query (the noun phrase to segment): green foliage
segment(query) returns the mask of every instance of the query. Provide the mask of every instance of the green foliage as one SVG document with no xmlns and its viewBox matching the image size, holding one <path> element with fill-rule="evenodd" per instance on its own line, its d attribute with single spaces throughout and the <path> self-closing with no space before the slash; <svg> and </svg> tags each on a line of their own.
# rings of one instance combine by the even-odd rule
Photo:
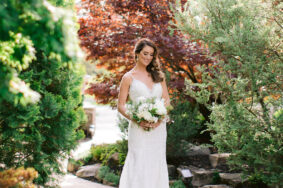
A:
<svg viewBox="0 0 283 188">
<path fill-rule="evenodd" d="M 117 124 L 122 134 L 122 138 L 125 139 L 127 139 L 128 134 L 129 122 L 128 120 L 118 113 L 117 118 L 118 116 L 118 119 Z"/>
<path fill-rule="evenodd" d="M 70 163 L 74 165 L 80 166 L 84 166 L 82 165 L 84 164 L 82 160 L 76 160 L 72 158 L 71 158 L 67 161 Z"/>
<path fill-rule="evenodd" d="M 57 7 L 63 7 L 70 8 L 74 7 L 74 0 L 48 0 L 51 4 Z"/>
<path fill-rule="evenodd" d="M 179 180 L 175 182 L 169 187 L 172 188 L 186 188 L 186 187 L 182 180 Z"/>
<path fill-rule="evenodd" d="M 103 166 L 99 169 L 98 176 L 99 178 L 104 179 L 107 174 L 108 173 L 112 170 L 107 166 Z"/>
<path fill-rule="evenodd" d="M 283 185 L 283 162 L 282 137 L 283 133 L 282 108 L 283 104 L 282 95 L 282 73 L 283 69 L 282 58 L 283 43 L 282 38 L 282 17 L 280 13 L 283 3 L 275 0 L 264 1 L 256 0 L 221 0 L 217 1 L 209 0 L 189 1 L 182 8 L 179 0 L 177 6 L 172 8 L 175 14 L 176 22 L 175 26 L 183 32 L 188 34 L 192 39 L 207 46 L 215 63 L 208 66 L 201 66 L 197 68 L 201 71 L 202 83 L 198 84 L 187 82 L 187 91 L 189 95 L 196 98 L 199 103 L 204 104 L 212 111 L 207 129 L 213 133 L 212 138 L 220 152 L 233 152 L 228 162 L 232 168 L 239 169 L 252 176 L 259 176 L 262 181 L 270 185 Z M 207 100 L 215 98 L 215 103 L 211 105 Z"/>
<path fill-rule="evenodd" d="M 170 114 L 170 117 L 173 122 L 167 126 L 167 155 L 178 155 L 183 153 L 184 152 L 182 142 L 184 140 L 188 142 L 193 140 L 197 135 L 200 129 L 202 128 L 204 120 L 200 113 L 199 112 L 197 107 L 195 107 L 188 101 L 180 99 L 177 99 L 175 104 L 173 109 Z"/>
<path fill-rule="evenodd" d="M 119 183 L 120 177 L 111 171 L 111 169 L 107 166 L 103 166 L 99 169 L 98 176 L 99 178 L 104 179 L 109 182 L 113 183 L 116 187 Z"/>
<path fill-rule="evenodd" d="M 0 90 L 0 102 L 5 99 L 7 101 L 12 102 L 15 104 L 21 103 L 19 104 L 25 105 L 29 103 L 34 103 L 39 101 L 40 95 L 36 92 L 31 90 L 29 86 L 24 82 L 18 78 L 17 71 L 21 71 L 28 68 L 29 64 L 36 59 L 35 54 L 35 50 L 32 41 L 25 37 L 20 33 L 16 34 L 11 31 L 9 31 L 10 40 L 0 41 L 0 83 L 1 81 Z"/>
<path fill-rule="evenodd" d="M 0 97 L 0 163 L 4 163 L 6 168 L 23 166 L 26 167 L 33 167 L 40 175 L 35 179 L 36 183 L 43 185 L 49 181 L 52 174 L 62 173 L 58 161 L 67 155 L 71 149 L 75 148 L 78 140 L 83 137 L 83 133 L 76 130 L 84 116 L 84 112 L 81 106 L 82 99 L 81 93 L 82 77 L 84 73 L 81 63 L 83 55 L 79 46 L 77 35 L 77 30 L 78 26 L 75 22 L 75 14 L 70 10 L 54 7 L 46 1 L 40 0 L 23 0 L 20 4 L 18 0 L 3 0 L 0 5 Z M 42 97 L 39 102 L 39 95 Z"/>
<path fill-rule="evenodd" d="M 109 182 L 113 183 L 115 187 L 116 186 L 119 184 L 120 176 L 117 175 L 112 172 L 108 173 L 107 173 L 104 179 Z"/>
<path fill-rule="evenodd" d="M 126 158 L 128 150 L 128 140 L 123 139 L 122 141 L 118 141 L 117 144 L 117 148 L 119 155 L 119 163 L 120 165 L 124 165 Z"/>
<path fill-rule="evenodd" d="M 106 147 L 103 145 L 95 145 L 91 147 L 91 151 L 90 151 L 92 155 L 93 159 L 93 160 L 97 161 L 101 161 L 100 160 L 102 154 L 105 150 L 104 148 Z"/>
<path fill-rule="evenodd" d="M 213 175 L 211 184 L 220 184 L 221 182 L 221 178 L 219 174 L 219 172 L 213 172 Z"/>
<path fill-rule="evenodd" d="M 119 164 L 122 165 L 124 164 L 126 157 L 128 149 L 128 144 L 127 140 L 121 140 L 123 141 L 118 141 L 114 144 L 108 144 L 98 145 L 92 146 L 91 151 L 92 159 L 99 162 L 102 162 L 103 165 L 106 165 L 112 155 L 116 152 L 120 153 L 119 154 Z"/>
<path fill-rule="evenodd" d="M 82 159 L 85 164 L 90 162 L 93 158 L 92 154 L 90 153 Z"/>
</svg>

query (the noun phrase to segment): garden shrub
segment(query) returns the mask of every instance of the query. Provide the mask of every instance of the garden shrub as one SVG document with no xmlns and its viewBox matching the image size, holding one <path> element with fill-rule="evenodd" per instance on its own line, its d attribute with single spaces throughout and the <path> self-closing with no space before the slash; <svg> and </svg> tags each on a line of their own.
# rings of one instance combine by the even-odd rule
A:
<svg viewBox="0 0 283 188">
<path fill-rule="evenodd" d="M 70 10 L 54 7 L 46 1 L 40 0 L 24 0 L 20 2 L 17 0 L 2 0 L 0 6 L 0 83 L 0 163 L 5 164 L 5 168 L 0 170 L 7 169 L 11 167 L 32 167 L 38 172 L 38 176 L 35 180 L 36 183 L 44 185 L 51 180 L 51 175 L 62 173 L 61 168 L 58 161 L 69 154 L 70 150 L 75 148 L 79 139 L 83 137 L 83 133 L 77 129 L 84 117 L 84 112 L 81 106 L 82 100 L 81 92 L 82 78 L 84 71 L 81 64 L 83 55 L 79 46 L 77 35 L 78 26 L 75 21 L 75 14 Z"/>
<path fill-rule="evenodd" d="M 103 165 L 106 165 L 113 153 L 118 152 L 119 154 L 119 164 L 122 165 L 124 164 L 128 149 L 128 144 L 127 140 L 121 140 L 123 141 L 118 141 L 114 144 L 107 144 L 99 145 L 95 145 L 91 147 L 91 151 L 92 159 L 95 161 L 102 162 Z"/>
<path fill-rule="evenodd" d="M 99 169 L 98 176 L 99 178 L 104 179 L 107 173 L 108 173 L 112 170 L 107 166 L 103 166 Z"/>
<path fill-rule="evenodd" d="M 186 188 L 186 187 L 182 180 L 179 180 L 175 182 L 169 187 L 172 188 Z"/>
<path fill-rule="evenodd" d="M 192 142 L 196 136 L 198 136 L 199 131 L 202 127 L 203 125 L 204 119 L 200 113 L 199 114 L 198 108 L 192 105 L 189 101 L 183 100 L 177 100 L 176 104 L 174 104 L 174 108 L 170 113 L 170 117 L 173 122 L 172 123 L 167 125 L 167 154 L 168 156 L 175 155 L 179 155 L 183 153 L 185 147 L 182 145 L 183 141 Z"/>
<path fill-rule="evenodd" d="M 113 172 L 108 166 L 103 166 L 99 169 L 98 176 L 100 179 L 104 179 L 109 182 L 114 183 L 114 184 L 116 187 L 119 183 L 120 177 Z"/>
<path fill-rule="evenodd" d="M 179 0 L 176 7 L 172 7 L 176 21 L 173 25 L 194 40 L 201 44 L 209 50 L 214 63 L 196 67 L 201 73 L 202 83 L 195 84 L 188 80 L 186 83 L 187 87 L 187 94 L 195 98 L 198 102 L 207 106 L 211 111 L 210 120 L 207 124 L 209 130 L 212 134 L 212 140 L 220 152 L 231 152 L 228 163 L 232 169 L 239 169 L 247 176 L 256 177 L 270 186 L 283 186 L 283 161 L 282 138 L 283 132 L 282 109 L 283 105 L 282 90 L 282 73 L 283 69 L 282 58 L 282 4 L 278 1 L 266 1 L 252 0 L 248 1 L 238 0 L 222 0 L 218 1 L 208 0 L 190 1 L 182 6 Z M 208 102 L 212 98 L 216 101 L 212 104 Z"/>
<path fill-rule="evenodd" d="M 116 186 L 119 184 L 120 176 L 117 175 L 112 172 L 110 172 L 106 174 L 104 179 L 109 182 L 113 183 L 115 187 Z"/>
<path fill-rule="evenodd" d="M 128 140 L 123 139 L 123 140 L 117 142 L 117 147 L 119 155 L 119 163 L 120 165 L 124 165 L 128 151 Z"/>
</svg>

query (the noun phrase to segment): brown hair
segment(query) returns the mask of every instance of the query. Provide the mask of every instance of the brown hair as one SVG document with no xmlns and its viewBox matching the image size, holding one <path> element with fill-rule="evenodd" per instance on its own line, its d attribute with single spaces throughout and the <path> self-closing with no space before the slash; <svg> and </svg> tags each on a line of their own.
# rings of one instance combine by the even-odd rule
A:
<svg viewBox="0 0 283 188">
<path fill-rule="evenodd" d="M 149 72 L 150 73 L 153 80 L 153 82 L 161 82 L 163 81 L 163 77 L 162 76 L 159 62 L 158 57 L 158 51 L 157 47 L 154 43 L 154 42 L 149 39 L 145 38 L 141 38 L 143 39 L 138 40 L 135 46 L 134 52 L 135 54 L 135 60 L 137 60 L 137 54 L 139 54 L 145 46 L 149 46 L 153 48 L 154 50 L 153 58 L 149 65 L 146 68 L 147 72 Z"/>
</svg>

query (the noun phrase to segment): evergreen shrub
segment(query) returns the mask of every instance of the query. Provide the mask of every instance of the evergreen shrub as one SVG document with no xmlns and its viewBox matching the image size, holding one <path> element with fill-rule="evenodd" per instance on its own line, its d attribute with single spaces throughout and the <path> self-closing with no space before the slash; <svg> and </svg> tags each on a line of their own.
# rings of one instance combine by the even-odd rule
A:
<svg viewBox="0 0 283 188">
<path fill-rule="evenodd" d="M 175 182 L 171 185 L 170 184 L 170 188 L 186 188 L 185 184 L 181 181 L 183 180 L 179 180 Z"/>
<path fill-rule="evenodd" d="M 4 164 L 4 169 L 23 166 L 25 167 L 32 167 L 38 172 L 38 176 L 35 180 L 36 183 L 44 185 L 51 180 L 51 175 L 63 173 L 59 161 L 69 154 L 70 150 L 75 148 L 79 139 L 83 137 L 83 133 L 77 129 L 84 117 L 84 113 L 81 106 L 82 100 L 81 92 L 82 80 L 84 71 L 81 65 L 83 58 L 83 54 L 80 49 L 77 34 L 78 25 L 73 11 L 52 6 L 48 1 L 38 0 L 23 0 L 20 2 L 17 0 L 2 0 L 0 6 L 0 116 L 0 163 Z"/>
<path fill-rule="evenodd" d="M 202 127 L 204 122 L 204 118 L 203 117 L 199 112 L 197 107 L 193 105 L 188 101 L 187 100 L 177 99 L 177 101 L 175 105 L 174 103 L 174 108 L 170 113 L 170 118 L 173 122 L 167 125 L 167 155 L 170 156 L 177 156 L 183 153 L 184 151 L 183 141 L 189 142 L 193 142 L 198 135 L 199 131 Z"/>
<path fill-rule="evenodd" d="M 282 109 L 283 105 L 282 90 L 282 73 L 283 69 L 282 56 L 283 49 L 282 34 L 282 2 L 274 0 L 267 1 L 253 0 L 246 1 L 242 0 L 205 0 L 197 1 L 193 0 L 182 5 L 180 1 L 177 1 L 176 7 L 171 6 L 177 22 L 171 24 L 179 30 L 188 35 L 189 38 L 209 49 L 213 64 L 196 67 L 201 73 L 202 83 L 195 84 L 189 81 L 187 83 L 187 93 L 200 103 L 205 105 L 212 111 L 208 125 L 208 129 L 212 134 L 212 140 L 220 152 L 231 152 L 232 154 L 228 161 L 232 169 L 239 169 L 247 176 L 255 177 L 270 186 L 283 186 L 283 155 L 282 144 L 283 126 Z M 207 102 L 212 98 L 216 99 L 213 104 Z"/>
</svg>

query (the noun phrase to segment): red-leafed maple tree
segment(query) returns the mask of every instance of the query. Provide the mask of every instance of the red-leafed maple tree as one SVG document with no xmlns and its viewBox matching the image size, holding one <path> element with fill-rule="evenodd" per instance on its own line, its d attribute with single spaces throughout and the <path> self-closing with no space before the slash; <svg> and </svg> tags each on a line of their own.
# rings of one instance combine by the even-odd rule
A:
<svg viewBox="0 0 283 188">
<path fill-rule="evenodd" d="M 189 38 L 176 31 L 169 32 L 170 21 L 174 21 L 172 13 L 170 9 L 170 2 L 174 7 L 174 0 L 158 0 L 154 1 L 150 0 L 106 0 L 102 1 L 98 0 L 82 0 L 78 6 L 79 21 L 80 25 L 79 36 L 81 40 L 81 46 L 89 52 L 88 59 L 100 60 L 95 66 L 105 68 L 113 73 L 113 77 L 104 77 L 101 82 L 92 84 L 85 92 L 94 95 L 99 103 L 108 103 L 117 98 L 119 83 L 123 74 L 131 69 L 134 65 L 134 56 L 133 52 L 136 41 L 140 38 L 146 37 L 155 42 L 159 49 L 159 54 L 162 67 L 170 72 L 172 77 L 168 83 L 170 92 L 182 92 L 184 88 L 184 77 L 191 79 L 194 83 L 201 82 L 200 75 L 197 75 L 195 66 L 204 64 L 208 65 L 212 62 L 206 55 L 207 53 L 206 48 L 197 41 L 190 41 Z M 206 106 L 200 105 L 200 111 L 207 120 L 210 113 Z M 195 101 L 191 98 L 190 100 Z"/>
</svg>

